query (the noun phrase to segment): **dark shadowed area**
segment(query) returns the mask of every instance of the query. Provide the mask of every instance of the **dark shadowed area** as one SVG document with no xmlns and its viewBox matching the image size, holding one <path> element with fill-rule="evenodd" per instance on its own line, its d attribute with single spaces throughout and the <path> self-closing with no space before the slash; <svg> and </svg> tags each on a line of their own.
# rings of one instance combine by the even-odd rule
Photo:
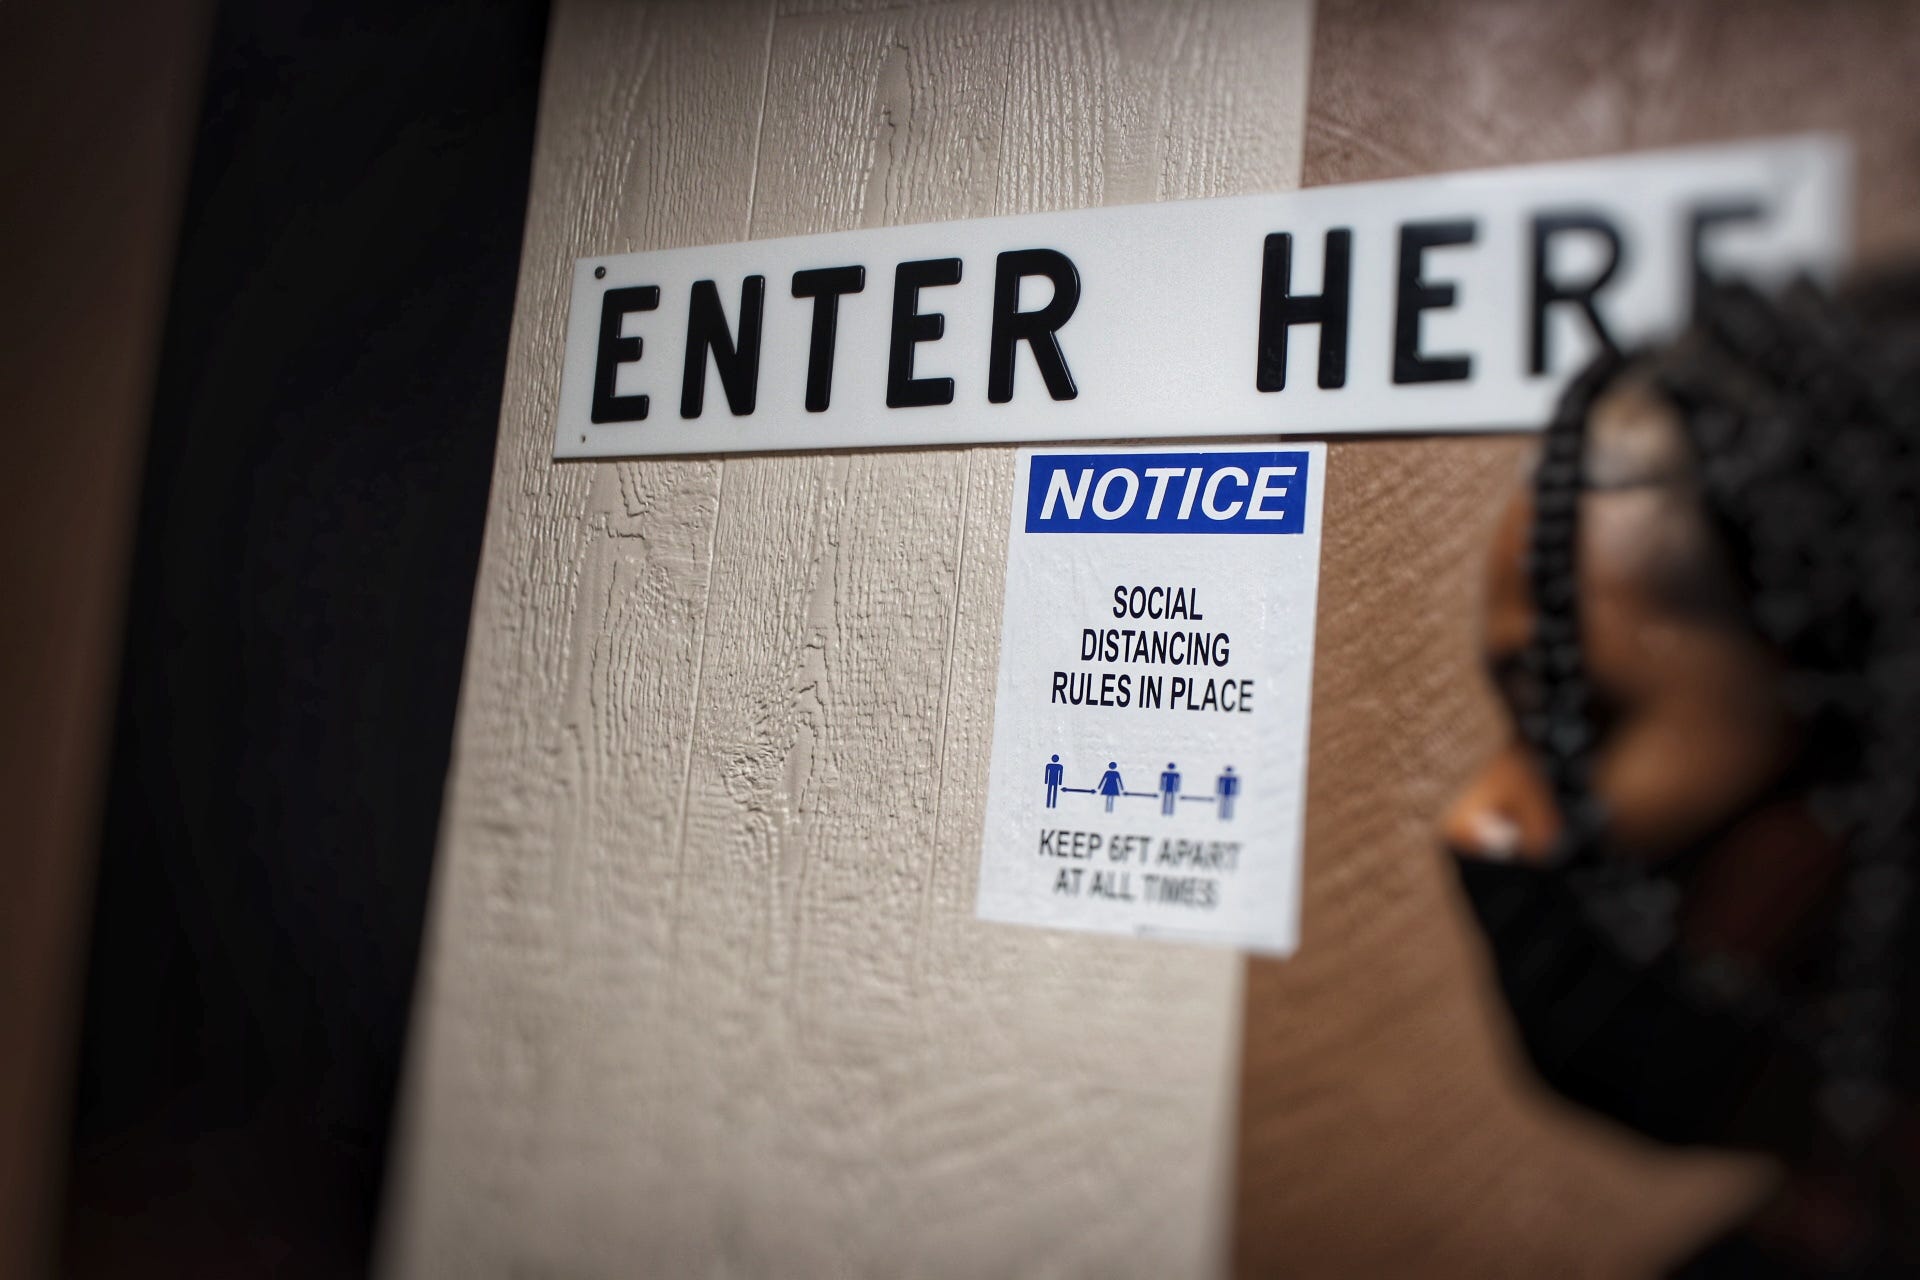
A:
<svg viewBox="0 0 1920 1280">
<path fill-rule="evenodd" d="M 538 0 L 390 4 L 229 0 L 218 13 L 165 334 L 137 534 L 86 991 L 62 1274 L 349 1274 L 366 1268 L 426 899 L 487 494 L 521 236 L 546 13 Z"/>
</svg>

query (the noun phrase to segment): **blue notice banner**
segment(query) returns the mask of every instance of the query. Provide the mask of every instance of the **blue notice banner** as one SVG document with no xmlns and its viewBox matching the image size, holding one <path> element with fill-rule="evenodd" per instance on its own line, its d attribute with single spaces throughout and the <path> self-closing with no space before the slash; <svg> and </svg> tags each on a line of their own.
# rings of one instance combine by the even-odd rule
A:
<svg viewBox="0 0 1920 1280">
<path fill-rule="evenodd" d="M 1224 450 L 1216 452 L 1033 454 L 1028 486 L 1025 531 L 1031 533 L 1135 533 L 1300 534 L 1305 530 L 1310 454 L 1307 450 Z"/>
</svg>

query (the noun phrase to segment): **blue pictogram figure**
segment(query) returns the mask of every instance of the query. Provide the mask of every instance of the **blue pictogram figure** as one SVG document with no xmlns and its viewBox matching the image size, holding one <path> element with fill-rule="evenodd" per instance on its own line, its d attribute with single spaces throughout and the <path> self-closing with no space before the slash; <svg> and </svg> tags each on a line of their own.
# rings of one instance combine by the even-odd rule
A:
<svg viewBox="0 0 1920 1280">
<path fill-rule="evenodd" d="M 1046 790 L 1046 807 L 1050 809 L 1057 807 L 1057 801 L 1064 774 L 1063 766 L 1059 762 L 1059 754 L 1053 754 L 1049 764 L 1045 765 L 1044 775 Z"/>
<path fill-rule="evenodd" d="M 1235 800 L 1240 788 L 1241 780 L 1235 773 L 1232 766 L 1228 764 L 1217 781 L 1216 791 L 1219 801 L 1219 817 L 1223 820 L 1230 820 L 1233 815 Z"/>
<path fill-rule="evenodd" d="M 1160 776 L 1161 811 L 1164 816 L 1173 814 L 1182 776 L 1177 772 L 1175 763 L 1170 761 L 1165 770 Z"/>
<path fill-rule="evenodd" d="M 1115 798 L 1123 793 L 1123 783 L 1117 769 L 1117 762 L 1110 761 L 1106 771 L 1103 775 L 1097 789 L 1097 793 L 1105 797 L 1105 808 L 1108 813 L 1113 811 Z"/>
</svg>

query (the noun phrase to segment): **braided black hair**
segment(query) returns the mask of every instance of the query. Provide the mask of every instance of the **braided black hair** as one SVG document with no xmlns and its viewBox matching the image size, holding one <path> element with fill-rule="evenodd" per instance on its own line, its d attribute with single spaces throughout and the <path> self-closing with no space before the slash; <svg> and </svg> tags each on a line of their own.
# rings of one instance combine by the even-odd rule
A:
<svg viewBox="0 0 1920 1280">
<path fill-rule="evenodd" d="M 1785 660 L 1788 699 L 1806 730 L 1799 779 L 1847 852 L 1825 969 L 1809 990 L 1753 998 L 1783 1036 L 1790 1026 L 1805 1040 L 1820 1081 L 1815 1102 L 1825 1139 L 1846 1154 L 1866 1151 L 1887 1117 L 1892 1078 L 1913 1065 L 1893 1062 L 1898 1006 L 1911 986 L 1916 916 L 1908 907 L 1920 821 L 1920 344 L 1920 280 L 1905 276 L 1838 300 L 1803 282 L 1776 299 L 1738 283 L 1706 287 L 1691 331 L 1669 347 L 1627 356 L 1608 351 L 1571 384 L 1547 430 L 1535 479 L 1529 574 L 1536 621 L 1525 661 L 1538 700 L 1521 725 L 1545 770 L 1565 823 L 1558 855 L 1593 925 L 1632 964 L 1673 956 L 1679 889 L 1674 868 L 1644 870 L 1598 853 L 1606 819 L 1592 793 L 1589 761 L 1597 735 L 1583 658 L 1578 577 L 1579 503 L 1587 484 L 1588 423 L 1595 402 L 1629 372 L 1644 376 L 1676 410 L 1693 457 L 1699 502 L 1742 587 L 1752 630 Z"/>
</svg>

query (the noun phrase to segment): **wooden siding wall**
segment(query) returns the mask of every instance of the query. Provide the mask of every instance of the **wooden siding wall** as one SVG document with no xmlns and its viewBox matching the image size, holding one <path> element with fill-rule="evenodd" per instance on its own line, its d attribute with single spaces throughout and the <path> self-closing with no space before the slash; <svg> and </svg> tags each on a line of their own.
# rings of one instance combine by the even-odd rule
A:
<svg viewBox="0 0 1920 1280">
<path fill-rule="evenodd" d="M 969 449 L 556 465 L 548 459 L 569 263 L 575 256 L 936 219 L 1291 188 L 1338 182 L 1835 125 L 1862 141 L 1867 249 L 1913 246 L 1915 124 L 1887 107 L 1916 69 L 1913 8 L 1859 5 L 1838 25 L 1813 4 L 1735 5 L 1304 3 L 623 3 L 561 0 L 551 42 L 513 354 L 384 1255 L 393 1274 L 1194 1275 L 1643 1274 L 1738 1211 L 1762 1185 L 1752 1165 L 1655 1151 L 1552 1104 L 1526 1084 L 1430 831 L 1433 816 L 1495 731 L 1472 658 L 1480 545 L 1528 446 L 1510 438 L 1338 442 L 1329 466 L 1302 954 L 1291 961 L 982 925 L 970 919 L 997 650 L 1011 450 Z"/>
<path fill-rule="evenodd" d="M 407 1142 L 388 1222 L 387 1265 L 399 1274 L 1197 1275 L 1225 1266 L 1242 963 L 1234 953 L 988 926 L 971 919 L 996 667 L 1013 450 L 1003 448 L 555 465 L 549 456 L 570 260 L 582 255 L 982 215 L 1285 189 L 1298 182 L 1310 17 L 1302 3 L 957 3 L 900 9 L 753 3 L 658 5 L 562 0 L 551 36 L 521 290 L 411 1074 Z"/>
</svg>

